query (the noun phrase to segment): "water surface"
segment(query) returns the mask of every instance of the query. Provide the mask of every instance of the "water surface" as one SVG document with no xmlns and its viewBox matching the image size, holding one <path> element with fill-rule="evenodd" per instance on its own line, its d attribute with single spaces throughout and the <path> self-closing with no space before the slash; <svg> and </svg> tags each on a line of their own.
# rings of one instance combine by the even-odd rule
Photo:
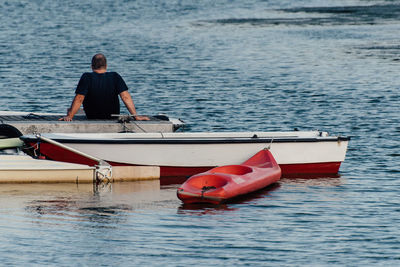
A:
<svg viewBox="0 0 400 267">
<path fill-rule="evenodd" d="M 346 160 L 341 167 L 340 178 L 282 179 L 277 186 L 267 189 L 240 201 L 217 207 L 184 207 L 175 196 L 178 184 L 162 185 L 158 182 L 124 183 L 97 189 L 90 185 L 0 185 L 0 253 L 4 265 L 145 265 L 199 266 L 324 265 L 353 266 L 368 265 L 400 265 L 399 217 L 399 101 L 400 3 L 396 1 L 260 1 L 83 1 L 68 0 L 64 1 L 1 1 L 0 6 L 0 86 L 0 105 L 2 110 L 49 112 L 63 112 L 68 108 L 81 73 L 90 70 L 89 62 L 94 53 L 103 52 L 108 57 L 109 69 L 120 73 L 127 82 L 139 112 L 143 114 L 165 113 L 188 122 L 187 131 L 241 131 L 317 129 L 352 137 Z"/>
</svg>

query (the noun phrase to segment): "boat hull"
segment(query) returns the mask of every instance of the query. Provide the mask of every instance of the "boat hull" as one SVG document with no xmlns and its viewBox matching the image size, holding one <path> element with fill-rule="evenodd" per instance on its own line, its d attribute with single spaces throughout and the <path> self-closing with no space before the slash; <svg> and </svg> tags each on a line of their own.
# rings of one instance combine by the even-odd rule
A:
<svg viewBox="0 0 400 267">
<path fill-rule="evenodd" d="M 228 165 L 214 168 L 206 172 L 195 175 L 189 178 L 177 191 L 178 198 L 186 204 L 197 203 L 203 203 L 218 204 L 226 202 L 243 195 L 248 194 L 261 189 L 278 181 L 281 176 L 281 170 L 279 166 L 272 155 L 268 150 L 264 149 L 257 153 L 247 161 L 239 165 Z"/>
<path fill-rule="evenodd" d="M 254 137 L 238 138 L 229 136 L 224 138 L 220 137 L 207 138 L 201 135 L 191 135 L 175 133 L 169 136 L 165 134 L 163 138 L 151 137 L 152 135 L 127 135 L 123 138 L 91 138 L 87 136 L 71 135 L 67 138 L 55 135 L 49 137 L 63 144 L 85 153 L 104 160 L 113 165 L 152 165 L 161 167 L 161 176 L 188 176 L 205 171 L 216 166 L 235 164 L 242 162 L 264 148 L 268 147 L 281 167 L 283 175 L 304 174 L 336 174 L 339 170 L 341 163 L 345 158 L 349 138 L 341 137 L 321 137 L 316 135 L 283 137 L 278 138 L 266 137 L 252 138 Z M 43 142 L 39 146 L 40 153 L 54 160 L 93 165 L 97 162 L 82 157 L 51 144 Z M 33 146 L 38 142 L 36 137 L 28 136 L 21 139 Z"/>
</svg>

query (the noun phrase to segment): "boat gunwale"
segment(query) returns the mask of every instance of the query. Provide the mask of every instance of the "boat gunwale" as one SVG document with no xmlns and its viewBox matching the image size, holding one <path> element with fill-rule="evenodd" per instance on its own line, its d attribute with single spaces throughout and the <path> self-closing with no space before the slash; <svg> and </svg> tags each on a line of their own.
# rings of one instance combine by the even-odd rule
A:
<svg viewBox="0 0 400 267">
<path fill-rule="evenodd" d="M 53 140 L 61 143 L 74 144 L 230 144 L 234 143 L 237 144 L 242 143 L 246 144 L 251 143 L 304 143 L 327 142 L 335 142 L 348 141 L 352 138 L 345 136 L 330 136 L 326 137 L 279 137 L 275 138 L 271 137 L 247 137 L 239 138 L 241 137 L 218 138 L 213 137 L 209 138 L 204 137 L 200 138 L 149 138 L 136 138 L 106 139 L 98 138 L 100 139 L 88 138 L 50 138 Z M 21 136 L 20 139 L 26 142 L 38 142 L 38 138 L 33 136 Z"/>
</svg>

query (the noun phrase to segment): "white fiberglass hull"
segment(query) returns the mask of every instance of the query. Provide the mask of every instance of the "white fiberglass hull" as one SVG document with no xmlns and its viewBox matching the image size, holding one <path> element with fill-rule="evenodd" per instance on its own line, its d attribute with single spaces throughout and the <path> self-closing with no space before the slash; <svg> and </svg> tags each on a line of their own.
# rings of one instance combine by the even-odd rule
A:
<svg viewBox="0 0 400 267">
<path fill-rule="evenodd" d="M 333 137 L 321 132 L 281 132 L 277 133 L 259 132 L 253 133 L 196 133 L 140 134 L 131 133 L 119 134 L 48 134 L 47 137 L 92 156 L 117 164 L 140 165 L 149 165 L 167 167 L 190 168 L 202 168 L 233 164 L 238 164 L 246 160 L 262 149 L 269 148 L 279 165 L 300 167 L 293 171 L 302 173 L 301 165 L 307 165 L 308 172 L 314 164 L 332 165 L 328 172 L 337 172 L 341 162 L 345 159 L 349 138 L 345 137 Z M 51 157 L 57 160 L 62 159 L 53 153 Z"/>
</svg>

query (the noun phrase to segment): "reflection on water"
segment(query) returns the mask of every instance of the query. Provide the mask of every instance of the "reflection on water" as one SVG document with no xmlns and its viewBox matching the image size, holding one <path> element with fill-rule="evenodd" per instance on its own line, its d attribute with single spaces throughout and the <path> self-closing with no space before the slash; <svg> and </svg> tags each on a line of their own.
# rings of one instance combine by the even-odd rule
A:
<svg viewBox="0 0 400 267">
<path fill-rule="evenodd" d="M 288 177 L 280 179 L 280 183 L 285 184 L 292 185 L 299 184 L 297 185 L 314 186 L 339 186 L 343 184 L 344 180 L 339 176 L 330 176 L 326 177 L 313 177 L 309 178 L 303 177 L 292 177 L 288 178 Z"/>
<path fill-rule="evenodd" d="M 137 198 L 146 198 L 145 192 L 158 192 L 160 189 L 160 180 L 150 180 L 146 181 L 128 182 L 107 183 L 96 185 L 95 184 L 75 183 L 62 183 L 48 184 L 44 183 L 42 184 L 38 183 L 28 184 L 2 184 L 0 187 L 0 197 L 15 196 L 37 196 L 42 197 L 58 195 L 63 196 L 69 195 L 74 196 L 78 196 L 87 195 L 92 197 L 97 196 L 101 198 L 108 197 L 112 195 L 117 195 L 121 196 L 128 195 L 134 195 L 139 197 Z"/>
<path fill-rule="evenodd" d="M 178 207 L 178 214 L 191 215 L 213 215 L 222 214 L 226 212 L 233 211 L 237 210 L 237 208 L 233 208 L 226 204 L 215 205 L 202 203 L 204 204 L 182 204 L 182 205 Z"/>
<path fill-rule="evenodd" d="M 223 213 L 227 211 L 234 211 L 239 208 L 231 204 L 244 204 L 255 203 L 259 199 L 266 198 L 271 192 L 279 189 L 280 185 L 276 183 L 262 189 L 252 193 L 237 197 L 228 201 L 227 203 L 216 205 L 205 203 L 183 204 L 178 208 L 178 214 L 186 214 L 186 212 L 189 214 L 202 215 L 219 214 Z"/>
<path fill-rule="evenodd" d="M 162 186 L 166 185 L 181 184 L 185 182 L 189 177 L 183 176 L 178 177 L 178 176 L 176 177 L 172 177 L 162 178 L 161 180 L 161 184 Z"/>
<path fill-rule="evenodd" d="M 185 205 L 176 196 L 176 191 L 180 184 L 161 185 L 159 180 L 113 183 L 96 185 L 86 184 L 5 184 L 0 187 L 0 208 L 7 209 L 21 209 L 28 213 L 32 218 L 41 219 L 40 223 L 55 223 L 77 221 L 83 221 L 96 222 L 102 224 L 116 225 L 126 219 L 129 214 L 146 210 L 157 210 L 172 207 L 178 207 L 178 214 L 192 214 L 196 215 L 213 214 L 234 211 L 241 205 L 255 204 L 270 197 L 272 192 L 279 191 L 282 185 L 289 186 L 295 185 L 308 186 L 339 186 L 343 184 L 342 179 L 329 177 L 317 178 L 282 178 L 279 182 L 252 193 L 232 199 L 227 203 L 219 205 L 199 204 Z M 14 201 L 10 202 L 4 201 L 11 197 Z"/>
<path fill-rule="evenodd" d="M 117 224 L 126 217 L 127 213 L 135 212 L 138 210 L 160 208 L 169 201 L 175 200 L 175 196 L 170 194 L 170 190 L 160 190 L 160 184 L 159 180 L 113 183 L 99 185 L 81 184 L 3 184 L 0 188 L 0 208 L 7 209 L 21 209 L 28 213 L 32 218 L 41 219 L 39 222 L 53 223 L 77 221 L 91 221 L 99 223 Z M 14 200 L 11 202 L 6 200 L 10 198 Z"/>
<path fill-rule="evenodd" d="M 178 209 L 178 214 L 206 215 L 221 214 L 225 212 L 235 211 L 242 205 L 258 205 L 258 202 L 266 202 L 271 197 L 271 193 L 275 191 L 279 191 L 282 187 L 289 188 L 294 191 L 302 192 L 306 188 L 311 186 L 314 187 L 335 187 L 343 185 L 344 181 L 339 175 L 318 177 L 314 176 L 303 176 L 298 177 L 282 178 L 279 182 L 252 193 L 235 198 L 224 204 L 216 205 L 204 203 L 194 204 L 184 204 L 182 203 Z"/>
<path fill-rule="evenodd" d="M 0 221 L 1 228 L 10 230 L 10 234 L 6 234 L 6 239 L 19 240 L 23 238 L 35 239 L 40 237 L 42 245 L 59 243 L 63 244 L 46 249 L 54 252 L 67 248 L 71 250 L 70 257 L 84 252 L 69 246 L 69 242 L 76 243 L 80 249 L 89 248 L 92 254 L 101 255 L 98 261 L 109 262 L 109 257 L 120 255 L 134 261 L 144 254 L 148 257 L 159 257 L 158 251 L 164 251 L 165 255 L 177 255 L 201 242 L 201 247 L 195 252 L 202 256 L 212 246 L 218 246 L 222 251 L 228 241 L 228 250 L 237 247 L 253 253 L 254 246 L 260 246 L 261 251 L 279 251 L 292 243 L 287 239 L 300 238 L 302 243 L 307 242 L 309 233 L 316 238 L 321 238 L 315 228 L 322 225 L 324 230 L 335 235 L 342 225 L 333 221 L 331 215 L 337 216 L 347 211 L 340 208 L 341 204 L 350 201 L 348 193 L 336 189 L 346 185 L 343 177 L 333 177 L 312 178 L 296 177 L 298 178 L 283 178 L 275 184 L 222 205 L 184 205 L 176 198 L 176 191 L 180 184 L 163 185 L 157 180 L 106 184 L 99 187 L 88 184 L 35 184 L 29 185 L 7 184 L 0 186 L 0 217 L 9 219 Z M 126 262 L 121 257 L 117 263 Z M 330 250 L 327 246 L 323 246 L 323 250 Z M 11 197 L 13 201 L 6 201 Z M 353 210 L 348 212 L 361 212 Z"/>
</svg>

